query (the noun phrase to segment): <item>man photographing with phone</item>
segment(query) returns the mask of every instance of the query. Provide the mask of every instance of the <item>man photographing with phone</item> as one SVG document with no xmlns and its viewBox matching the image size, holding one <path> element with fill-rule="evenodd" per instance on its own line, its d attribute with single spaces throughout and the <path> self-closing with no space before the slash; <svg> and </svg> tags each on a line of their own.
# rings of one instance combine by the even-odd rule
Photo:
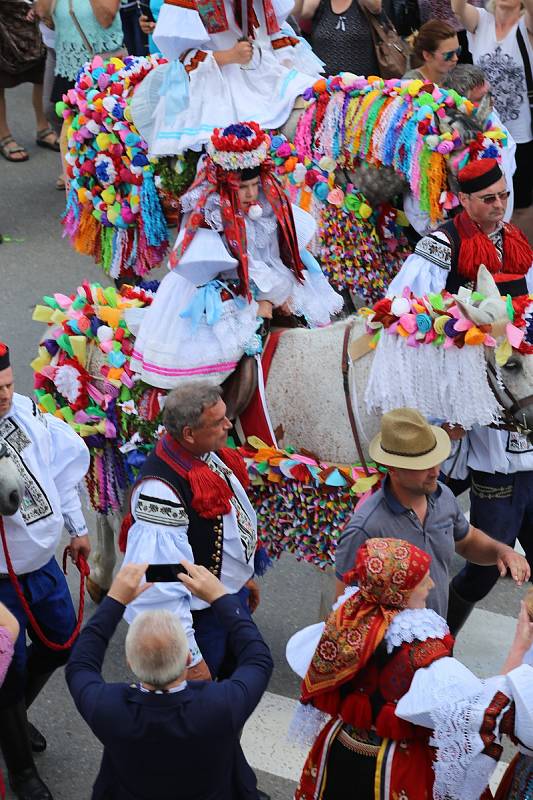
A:
<svg viewBox="0 0 533 800">
<path fill-rule="evenodd" d="M 193 595 L 209 605 L 220 626 L 226 633 L 236 666 L 230 677 L 220 682 L 187 680 L 187 664 L 191 658 L 187 638 L 177 616 L 165 610 L 147 611 L 137 616 L 128 631 L 125 647 L 128 663 L 138 683 L 105 683 L 101 673 L 107 647 L 128 605 L 154 591 L 154 585 L 143 581 L 148 564 L 126 564 L 119 572 L 102 604 L 82 631 L 66 669 L 68 686 L 79 712 L 104 746 L 102 762 L 91 796 L 93 800 L 164 800 L 209 798 L 213 800 L 257 800 L 258 794 L 254 775 L 244 758 L 239 742 L 240 731 L 266 689 L 273 667 L 270 652 L 250 616 L 242 613 L 242 605 L 207 568 L 183 561 L 186 572 L 179 573 L 179 581 Z"/>
</svg>

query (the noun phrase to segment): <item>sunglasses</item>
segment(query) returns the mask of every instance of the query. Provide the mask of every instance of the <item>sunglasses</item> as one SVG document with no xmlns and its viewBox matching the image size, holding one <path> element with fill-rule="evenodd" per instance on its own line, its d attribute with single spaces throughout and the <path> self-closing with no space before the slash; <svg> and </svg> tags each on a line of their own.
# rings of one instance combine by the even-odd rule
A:
<svg viewBox="0 0 533 800">
<path fill-rule="evenodd" d="M 510 194 L 509 190 L 498 193 L 490 194 L 482 196 L 469 195 L 481 201 L 486 205 L 493 205 L 498 198 L 502 203 L 506 202 Z"/>
<path fill-rule="evenodd" d="M 456 55 L 457 59 L 461 54 L 462 52 L 462 48 L 461 46 L 453 50 L 441 53 L 442 57 L 443 57 L 444 61 L 448 62 L 451 61 Z"/>
</svg>

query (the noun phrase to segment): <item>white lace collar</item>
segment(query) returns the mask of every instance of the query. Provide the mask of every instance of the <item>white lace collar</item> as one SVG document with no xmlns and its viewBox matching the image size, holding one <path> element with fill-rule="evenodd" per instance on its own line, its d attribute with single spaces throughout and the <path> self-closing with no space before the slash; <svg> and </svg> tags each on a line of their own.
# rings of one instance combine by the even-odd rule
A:
<svg viewBox="0 0 533 800">
<path fill-rule="evenodd" d="M 404 609 L 392 621 L 385 634 L 385 640 L 388 654 L 396 647 L 399 647 L 403 642 L 424 641 L 431 638 L 442 638 L 449 633 L 449 629 L 444 619 L 431 609 Z"/>
</svg>

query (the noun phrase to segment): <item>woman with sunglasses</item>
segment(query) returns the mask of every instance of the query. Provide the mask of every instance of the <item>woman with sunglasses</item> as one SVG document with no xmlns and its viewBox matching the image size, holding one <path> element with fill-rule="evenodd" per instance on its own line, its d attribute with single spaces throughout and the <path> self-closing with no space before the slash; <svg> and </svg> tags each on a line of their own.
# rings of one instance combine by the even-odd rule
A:
<svg viewBox="0 0 533 800">
<path fill-rule="evenodd" d="M 533 49 L 530 42 L 528 32 L 533 32 L 533 0 L 491 0 L 487 5 L 487 9 L 475 8 L 466 0 L 452 0 L 452 8 L 467 30 L 474 63 L 483 68 L 490 84 L 497 112 L 517 144 L 516 159 L 517 168 L 513 179 L 514 189 L 514 220 L 523 227 L 527 220 L 531 226 L 530 216 L 525 210 L 531 206 L 533 198 L 533 142 L 532 119 L 526 77 L 527 61 L 533 69 Z M 528 232 L 532 240 L 533 227 Z"/>
<path fill-rule="evenodd" d="M 412 42 L 413 48 L 412 69 L 404 75 L 404 79 L 419 79 L 443 86 L 449 73 L 457 64 L 461 50 L 456 32 L 448 23 L 438 20 L 431 20 L 420 27 L 418 33 L 414 35 Z"/>
</svg>

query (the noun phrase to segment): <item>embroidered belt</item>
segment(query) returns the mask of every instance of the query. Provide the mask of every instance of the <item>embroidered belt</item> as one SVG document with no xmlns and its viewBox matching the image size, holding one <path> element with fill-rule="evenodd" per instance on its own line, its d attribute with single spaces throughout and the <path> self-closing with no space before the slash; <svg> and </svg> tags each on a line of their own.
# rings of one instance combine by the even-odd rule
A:
<svg viewBox="0 0 533 800">
<path fill-rule="evenodd" d="M 377 758 L 380 749 L 380 745 L 373 744 L 369 742 L 360 740 L 353 738 L 343 727 L 336 738 L 337 741 L 352 752 L 361 755 L 369 757 Z"/>
<path fill-rule="evenodd" d="M 471 488 L 474 495 L 486 499 L 507 499 L 513 496 L 513 485 L 511 484 L 500 486 L 488 486 L 477 482 L 472 478 Z"/>
</svg>

